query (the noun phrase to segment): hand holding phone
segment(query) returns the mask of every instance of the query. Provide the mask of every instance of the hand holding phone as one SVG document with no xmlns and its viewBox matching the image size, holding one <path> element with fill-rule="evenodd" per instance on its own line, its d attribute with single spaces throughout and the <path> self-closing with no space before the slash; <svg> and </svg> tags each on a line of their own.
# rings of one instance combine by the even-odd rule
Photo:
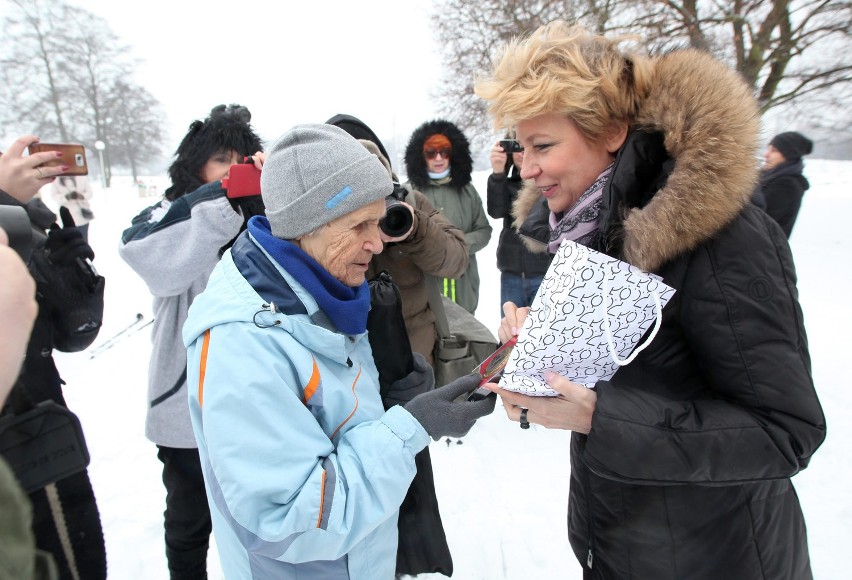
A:
<svg viewBox="0 0 852 580">
<path fill-rule="evenodd" d="M 482 387 L 487 383 L 491 382 L 502 374 L 517 341 L 517 336 L 513 336 L 511 339 L 496 349 L 494 353 L 487 358 L 472 371 L 479 374 L 481 378 L 478 388 L 472 392 L 468 399 L 470 401 L 475 401 L 483 399 L 493 392 Z"/>
<path fill-rule="evenodd" d="M 232 165 L 230 167 L 228 176 L 222 179 L 222 188 L 226 190 L 228 198 L 237 198 L 255 196 L 261 195 L 260 182 L 261 170 L 257 168 L 249 156 L 246 162 Z"/>
<path fill-rule="evenodd" d="M 67 171 L 58 175 L 88 175 L 88 169 L 85 148 L 82 144 L 62 144 L 40 143 L 31 143 L 28 148 L 29 154 L 52 151 L 57 151 L 61 153 L 61 156 L 41 164 L 44 166 L 68 166 Z"/>
</svg>

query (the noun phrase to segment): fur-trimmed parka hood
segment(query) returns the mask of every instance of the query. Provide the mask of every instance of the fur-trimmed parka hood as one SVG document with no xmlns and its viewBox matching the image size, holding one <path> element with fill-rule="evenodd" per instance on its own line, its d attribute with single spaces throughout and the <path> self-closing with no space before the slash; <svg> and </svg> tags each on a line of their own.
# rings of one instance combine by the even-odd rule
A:
<svg viewBox="0 0 852 580">
<path fill-rule="evenodd" d="M 422 123 L 412 134 L 406 147 L 405 154 L 405 164 L 408 179 L 416 189 L 420 189 L 427 185 L 430 181 L 425 160 L 423 156 L 423 145 L 427 138 L 436 134 L 442 134 L 452 143 L 452 151 L 450 157 L 450 167 L 451 185 L 455 187 L 462 187 L 471 182 L 473 164 L 470 149 L 469 141 L 458 127 L 449 121 L 437 119 Z"/>
<path fill-rule="evenodd" d="M 670 52 L 653 60 L 655 80 L 649 93 L 641 104 L 625 144 L 619 152 L 610 178 L 604 190 L 600 221 L 602 249 L 646 271 L 655 271 L 663 264 L 691 250 L 711 238 L 733 220 L 750 200 L 758 176 L 757 153 L 759 134 L 759 111 L 749 88 L 734 71 L 707 54 L 693 49 Z M 523 187 L 513 208 L 516 229 L 522 224 L 541 193 L 529 180 Z"/>
</svg>

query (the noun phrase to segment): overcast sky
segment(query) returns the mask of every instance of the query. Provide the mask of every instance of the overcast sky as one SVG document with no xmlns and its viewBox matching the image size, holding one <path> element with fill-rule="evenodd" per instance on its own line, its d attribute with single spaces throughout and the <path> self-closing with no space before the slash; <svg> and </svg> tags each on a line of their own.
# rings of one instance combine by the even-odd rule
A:
<svg viewBox="0 0 852 580">
<path fill-rule="evenodd" d="M 406 139 L 418 124 L 437 115 L 430 96 L 439 82 L 442 68 L 429 18 L 431 0 L 323 0 L 303 3 L 286 0 L 254 0 L 250 3 L 219 0 L 149 0 L 133 3 L 110 0 L 67 0 L 105 19 L 119 38 L 141 62 L 136 79 L 161 102 L 169 120 L 171 136 L 165 150 L 171 153 L 193 119 L 203 117 L 214 104 L 238 102 L 247 106 L 253 114 L 253 122 L 261 137 L 269 143 L 298 122 L 323 122 L 336 113 L 354 114 L 372 127 L 383 141 L 399 135 Z"/>
</svg>

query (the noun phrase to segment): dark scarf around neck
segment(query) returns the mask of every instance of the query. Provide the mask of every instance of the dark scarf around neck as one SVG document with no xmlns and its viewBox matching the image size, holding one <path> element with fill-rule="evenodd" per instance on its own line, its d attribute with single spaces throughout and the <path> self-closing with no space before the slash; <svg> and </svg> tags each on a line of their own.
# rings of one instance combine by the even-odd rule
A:
<svg viewBox="0 0 852 580">
<path fill-rule="evenodd" d="M 770 181 L 778 177 L 786 175 L 801 175 L 803 171 L 804 165 L 802 159 L 801 158 L 793 160 L 787 160 L 772 168 L 761 171 L 759 179 L 759 183 L 761 186 Z"/>
<path fill-rule="evenodd" d="M 320 264 L 292 242 L 273 237 L 267 217 L 255 216 L 248 221 L 248 230 L 261 247 L 282 267 L 289 273 L 307 290 L 338 330 L 347 335 L 354 335 L 366 332 L 367 319 L 370 307 L 370 295 L 367 281 L 354 288 L 345 285 L 335 278 Z"/>
</svg>

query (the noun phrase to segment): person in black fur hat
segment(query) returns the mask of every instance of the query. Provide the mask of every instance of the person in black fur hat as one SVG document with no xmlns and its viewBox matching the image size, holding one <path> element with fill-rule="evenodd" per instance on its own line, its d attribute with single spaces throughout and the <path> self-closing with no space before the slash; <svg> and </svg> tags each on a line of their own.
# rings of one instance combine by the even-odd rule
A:
<svg viewBox="0 0 852 580">
<path fill-rule="evenodd" d="M 426 122 L 415 129 L 405 149 L 405 162 L 409 185 L 414 189 L 421 191 L 449 221 L 464 231 L 469 251 L 469 263 L 466 272 L 458 279 L 443 278 L 442 292 L 474 315 L 478 305 L 480 281 L 475 253 L 487 246 L 493 231 L 484 209 L 481 197 L 471 182 L 473 164 L 468 140 L 459 128 L 449 121 L 439 119 Z"/>
<path fill-rule="evenodd" d="M 229 174 L 230 167 L 249 156 L 260 170 L 264 159 L 261 141 L 250 125 L 251 115 L 246 107 L 232 104 L 215 106 L 206 119 L 193 121 L 176 151 L 175 158 L 169 169 L 172 185 L 167 189 L 163 200 L 143 210 L 123 233 L 119 250 L 120 255 L 146 283 L 153 296 L 153 344 L 148 380 L 149 405 L 146 421 L 146 436 L 158 446 L 158 457 L 163 463 L 163 481 L 166 488 L 165 533 L 166 553 L 171 580 L 205 580 L 211 521 L 197 447 L 190 420 L 186 390 L 186 362 L 181 330 L 191 303 L 206 286 L 208 278 L 223 252 L 245 227 L 248 218 L 264 212 L 260 195 L 232 200 L 227 197 L 220 181 Z"/>
<path fill-rule="evenodd" d="M 771 140 L 764 155 L 765 162 L 760 176 L 757 197 L 762 198 L 765 210 L 781 227 L 788 239 L 791 233 L 799 211 L 804 193 L 810 186 L 808 181 L 802 174 L 804 165 L 801 157 L 811 153 L 813 148 L 812 140 L 797 132 L 785 132 L 777 135 Z"/>
</svg>

